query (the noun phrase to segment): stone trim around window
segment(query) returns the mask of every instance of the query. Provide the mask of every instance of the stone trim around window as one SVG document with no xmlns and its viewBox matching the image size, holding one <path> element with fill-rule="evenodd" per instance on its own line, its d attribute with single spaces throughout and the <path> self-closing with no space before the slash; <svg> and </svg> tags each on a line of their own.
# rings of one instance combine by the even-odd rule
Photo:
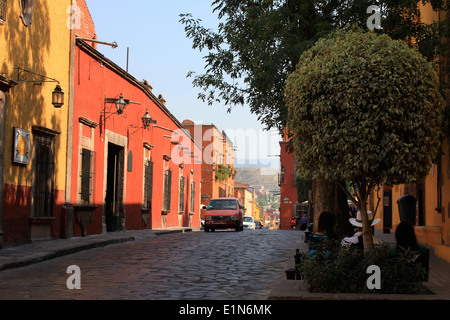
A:
<svg viewBox="0 0 450 320">
<path fill-rule="evenodd" d="M 20 16 L 25 26 L 29 26 L 32 22 L 33 15 L 34 9 L 34 0 L 20 0 L 20 8 L 21 12 Z"/>
<path fill-rule="evenodd" d="M 7 4 L 7 0 L 0 0 L 0 25 L 4 25 L 6 22 Z"/>
</svg>

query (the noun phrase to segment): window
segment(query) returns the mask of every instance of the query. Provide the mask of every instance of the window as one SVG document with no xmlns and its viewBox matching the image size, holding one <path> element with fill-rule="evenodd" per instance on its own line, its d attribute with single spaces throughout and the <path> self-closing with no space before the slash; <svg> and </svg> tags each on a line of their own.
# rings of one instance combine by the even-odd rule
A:
<svg viewBox="0 0 450 320">
<path fill-rule="evenodd" d="M 5 24 L 6 20 L 7 6 L 7 0 L 0 0 L 0 25 L 3 24 Z"/>
<path fill-rule="evenodd" d="M 51 145 L 41 141 L 36 145 L 36 178 L 35 201 L 35 217 L 48 217 L 52 216 L 52 194 L 53 184 L 52 177 L 54 169 L 54 164 L 52 154 Z"/>
<path fill-rule="evenodd" d="M 94 201 L 94 193 L 95 157 L 95 145 L 94 141 L 95 133 L 95 129 L 98 125 L 98 124 L 86 118 L 80 116 L 79 121 L 79 149 L 77 169 L 78 169 L 77 192 L 78 192 L 77 203 L 80 205 L 92 205 Z"/>
<path fill-rule="evenodd" d="M 145 164 L 144 181 L 144 200 L 143 207 L 147 209 L 151 209 L 152 207 L 152 199 L 153 179 L 153 162 L 147 160 Z"/>
<path fill-rule="evenodd" d="M 180 187 L 179 192 L 179 207 L 178 212 L 184 212 L 185 200 L 185 178 L 184 176 L 180 176 L 180 180 L 179 183 Z"/>
<path fill-rule="evenodd" d="M 279 185 L 284 184 L 285 182 L 285 168 L 283 167 L 281 167 L 281 172 L 279 181 Z"/>
<path fill-rule="evenodd" d="M 82 160 L 80 177 L 81 177 L 80 200 L 81 204 L 92 204 L 92 198 L 93 174 L 92 166 L 93 160 L 93 152 L 87 149 L 82 149 L 81 162 Z"/>
<path fill-rule="evenodd" d="M 33 130 L 35 149 L 34 179 L 33 192 L 33 213 L 34 217 L 53 217 L 53 175 L 55 170 L 55 166 L 53 158 L 53 142 L 55 138 L 59 133 L 55 131 L 37 126 L 33 126 Z"/>
<path fill-rule="evenodd" d="M 170 170 L 166 170 L 164 174 L 164 184 L 163 203 L 163 212 L 166 213 L 170 212 L 171 200 L 171 193 L 172 175 L 172 171 Z"/>
<path fill-rule="evenodd" d="M 191 187 L 190 204 L 190 213 L 196 212 L 195 211 L 195 193 L 196 185 L 194 181 L 191 181 Z"/>
</svg>

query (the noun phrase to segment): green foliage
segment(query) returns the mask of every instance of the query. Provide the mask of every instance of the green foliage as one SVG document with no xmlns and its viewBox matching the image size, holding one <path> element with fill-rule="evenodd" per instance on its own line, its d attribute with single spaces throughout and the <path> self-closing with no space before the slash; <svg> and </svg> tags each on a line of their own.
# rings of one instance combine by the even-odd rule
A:
<svg viewBox="0 0 450 320">
<path fill-rule="evenodd" d="M 220 164 L 219 164 L 215 175 L 216 179 L 220 181 L 224 181 L 228 179 L 229 175 L 233 174 L 232 173 L 232 171 L 224 165 Z"/>
<path fill-rule="evenodd" d="M 418 264 L 411 262 L 412 251 L 396 256 L 390 256 L 390 247 L 386 244 L 378 245 L 366 254 L 356 246 L 348 248 L 343 247 L 337 242 L 331 245 L 325 241 L 318 248 L 317 252 L 313 254 L 309 253 L 304 253 L 301 264 L 297 267 L 307 285 L 310 292 L 343 293 L 367 293 L 400 294 L 422 294 L 429 293 L 428 289 L 423 286 L 419 277 L 426 271 Z M 373 265 L 379 266 L 381 270 L 381 290 L 368 290 L 366 283 L 368 278 L 371 274 L 367 274 L 367 268 Z"/>
<path fill-rule="evenodd" d="M 263 197 L 258 197 L 256 200 L 258 207 L 262 207 L 266 206 L 270 204 L 270 201 L 268 200 Z"/>
<path fill-rule="evenodd" d="M 444 53 L 447 42 L 441 40 L 447 33 L 447 20 L 426 25 L 422 22 L 418 7 L 419 3 L 430 3 L 434 10 L 445 10 L 444 0 L 413 0 L 409 1 L 387 0 L 381 3 L 368 0 L 340 0 L 336 1 L 322 0 L 214 0 L 211 5 L 221 21 L 216 31 L 202 26 L 200 19 L 193 18 L 191 14 L 180 14 L 180 21 L 185 27 L 186 36 L 192 40 L 194 50 L 207 51 L 205 58 L 205 74 L 189 72 L 188 76 L 193 78 L 193 85 L 201 89 L 198 98 L 211 104 L 220 103 L 228 106 L 230 112 L 234 106 L 248 105 L 250 109 L 267 128 L 283 128 L 288 118 L 288 112 L 285 100 L 284 91 L 287 76 L 294 71 L 301 54 L 312 46 L 317 41 L 338 28 L 345 29 L 354 24 L 365 29 L 368 16 L 367 9 L 370 5 L 377 4 L 381 7 L 382 29 L 375 32 L 388 34 L 394 39 L 401 39 L 418 50 L 430 61 L 434 61 L 437 55 Z"/>
<path fill-rule="evenodd" d="M 286 99 L 289 109 L 288 127 L 295 137 L 293 147 L 299 167 L 299 174 L 306 178 L 334 181 L 348 181 L 372 186 L 382 183 L 396 184 L 410 182 L 427 174 L 440 145 L 440 127 L 442 122 L 443 100 L 439 90 L 439 80 L 433 67 L 419 52 L 410 48 L 403 42 L 393 40 L 387 35 L 378 35 L 374 32 L 363 32 L 359 28 L 346 31 L 337 31 L 329 38 L 320 40 L 309 50 L 303 53 L 295 71 L 289 76 L 286 86 Z"/>
<path fill-rule="evenodd" d="M 308 201 L 308 194 L 310 187 L 310 181 L 297 176 L 296 177 L 296 182 L 297 198 L 297 202 L 302 203 L 306 201 Z"/>
</svg>

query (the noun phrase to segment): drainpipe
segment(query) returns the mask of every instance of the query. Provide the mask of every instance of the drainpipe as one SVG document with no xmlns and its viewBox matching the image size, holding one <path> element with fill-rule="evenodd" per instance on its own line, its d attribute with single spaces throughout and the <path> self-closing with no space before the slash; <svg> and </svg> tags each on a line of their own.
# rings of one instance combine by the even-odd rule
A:
<svg viewBox="0 0 450 320">
<path fill-rule="evenodd" d="M 63 215 L 65 218 L 64 234 L 62 234 L 62 238 L 68 239 L 73 237 L 73 205 L 71 202 L 72 178 L 72 168 L 73 164 L 72 160 L 73 152 L 73 124 L 74 96 L 75 70 L 75 58 L 76 54 L 75 37 L 76 37 L 75 28 L 71 27 L 70 34 L 69 75 L 69 86 L 67 118 L 67 139 L 66 162 L 66 172 L 65 195 L 65 204 L 63 208 Z M 77 0 L 72 0 L 72 6 L 77 6 Z"/>
</svg>

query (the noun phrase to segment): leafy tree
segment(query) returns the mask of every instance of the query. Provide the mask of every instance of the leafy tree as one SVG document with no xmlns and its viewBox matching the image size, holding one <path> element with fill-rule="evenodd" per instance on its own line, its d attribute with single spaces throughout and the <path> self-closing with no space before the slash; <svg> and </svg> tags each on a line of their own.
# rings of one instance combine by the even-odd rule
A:
<svg viewBox="0 0 450 320">
<path fill-rule="evenodd" d="M 308 201 L 308 192 L 310 188 L 310 181 L 297 176 L 296 179 L 297 199 L 298 202 L 301 203 Z"/>
<path fill-rule="evenodd" d="M 420 4 L 430 4 L 434 10 L 446 10 L 444 0 L 410 0 L 406 1 L 390 0 L 381 1 L 375 0 L 213 0 L 212 6 L 220 21 L 216 31 L 202 26 L 201 21 L 190 14 L 180 14 L 180 21 L 185 27 L 186 36 L 193 41 L 193 49 L 207 52 L 205 56 L 205 73 L 199 75 L 194 71 L 189 72 L 188 76 L 193 78 L 193 85 L 200 89 L 198 97 L 211 105 L 218 103 L 226 105 L 230 113 L 234 106 L 247 106 L 268 129 L 277 128 L 282 132 L 288 120 L 288 111 L 285 99 L 284 90 L 288 75 L 294 71 L 302 53 L 313 46 L 319 39 L 326 36 L 338 28 L 346 28 L 354 24 L 364 29 L 371 14 L 366 12 L 370 5 L 379 5 L 381 13 L 381 29 L 375 32 L 388 34 L 394 39 L 401 39 L 418 50 L 430 61 L 434 61 L 437 55 L 444 53 L 446 41 L 440 41 L 447 33 L 446 21 L 426 24 L 421 20 Z M 317 197 L 314 202 L 316 212 L 331 211 L 338 214 L 338 221 L 347 221 L 348 210 L 345 194 L 335 185 L 323 180 L 312 181 L 313 194 Z"/>
<path fill-rule="evenodd" d="M 443 100 L 440 91 L 439 79 L 433 66 L 417 51 L 407 46 L 404 42 L 392 40 L 387 34 L 378 35 L 374 32 L 364 32 L 359 29 L 336 31 L 331 38 L 319 40 L 313 47 L 302 54 L 296 69 L 288 78 L 286 86 L 286 99 L 289 110 L 288 129 L 294 133 L 293 147 L 300 170 L 299 174 L 308 179 L 325 180 L 337 183 L 348 196 L 359 208 L 362 214 L 364 248 L 369 251 L 372 246 L 372 235 L 366 209 L 368 196 L 372 188 L 380 184 L 395 184 L 408 183 L 427 175 L 440 146 Z M 349 193 L 342 181 L 351 181 L 356 187 L 356 197 Z"/>
<path fill-rule="evenodd" d="M 230 113 L 234 106 L 248 105 L 250 109 L 266 127 L 283 129 L 287 120 L 287 109 L 284 96 L 284 89 L 287 76 L 294 71 L 301 54 L 318 40 L 336 29 L 354 25 L 365 28 L 371 13 L 367 13 L 368 6 L 379 5 L 381 12 L 381 29 L 376 32 L 389 34 L 393 39 L 401 39 L 417 49 L 430 61 L 445 50 L 444 44 L 440 39 L 446 35 L 446 21 L 429 24 L 422 23 L 419 4 L 431 4 L 434 10 L 445 10 L 444 0 L 411 0 L 407 1 L 389 0 L 384 1 L 362 0 L 213 0 L 212 6 L 220 21 L 216 32 L 203 26 L 200 19 L 196 19 L 190 14 L 180 14 L 180 21 L 185 27 L 186 36 L 193 40 L 193 49 L 207 52 L 205 58 L 205 73 L 201 75 L 192 70 L 187 76 L 193 77 L 193 85 L 201 89 L 198 98 L 211 104 L 220 103 L 228 106 Z"/>
</svg>

